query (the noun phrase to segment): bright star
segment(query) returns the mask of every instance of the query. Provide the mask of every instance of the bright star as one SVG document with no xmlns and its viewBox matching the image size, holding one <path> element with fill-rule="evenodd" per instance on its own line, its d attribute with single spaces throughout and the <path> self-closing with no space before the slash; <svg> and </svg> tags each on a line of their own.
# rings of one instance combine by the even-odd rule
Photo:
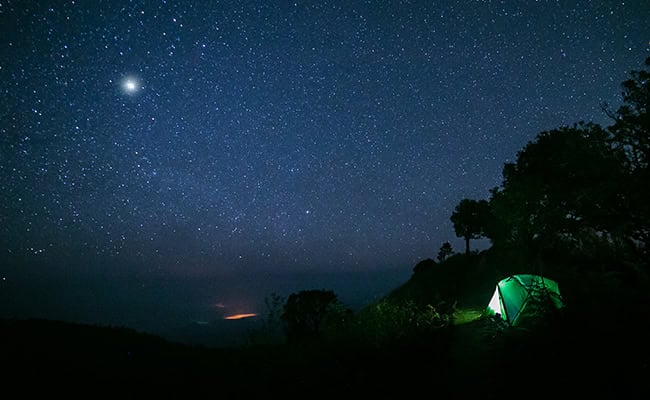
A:
<svg viewBox="0 0 650 400">
<path fill-rule="evenodd" d="M 140 89 L 139 83 L 137 79 L 132 77 L 128 77 L 123 80 L 122 85 L 122 89 L 127 93 L 132 94 L 136 92 Z"/>
</svg>

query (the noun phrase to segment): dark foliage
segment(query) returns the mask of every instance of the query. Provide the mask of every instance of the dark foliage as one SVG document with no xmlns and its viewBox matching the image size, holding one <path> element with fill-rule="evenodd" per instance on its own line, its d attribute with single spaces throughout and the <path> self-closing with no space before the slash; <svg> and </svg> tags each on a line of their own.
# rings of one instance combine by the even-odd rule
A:
<svg viewBox="0 0 650 400">
<path fill-rule="evenodd" d="M 486 235 L 488 225 L 490 218 L 490 209 L 487 200 L 479 200 L 463 199 L 456 207 L 450 218 L 453 224 L 457 237 L 462 237 L 465 241 L 466 246 L 465 250 L 465 254 L 469 254 L 470 250 L 469 243 L 471 239 L 477 239 Z"/>
<path fill-rule="evenodd" d="M 504 166 L 504 180 L 502 188 L 493 190 L 491 201 L 492 213 L 501 224 L 501 228 L 493 234 L 493 241 L 497 244 L 508 242 L 521 246 L 534 254 L 540 245 L 554 245 L 560 242 L 572 242 L 578 244 L 598 231 L 616 232 L 623 222 L 624 203 L 621 184 L 625 175 L 622 165 L 623 155 L 608 144 L 606 132 L 598 126 L 584 124 L 541 133 L 534 142 L 529 143 L 518 155 L 516 163 Z"/>
<path fill-rule="evenodd" d="M 425 259 L 416 264 L 413 269 L 413 273 L 415 274 L 419 274 L 424 272 L 425 271 L 430 270 L 436 267 L 436 262 L 431 259 Z"/>
<path fill-rule="evenodd" d="M 449 242 L 444 242 L 441 246 L 437 256 L 438 261 L 443 261 L 453 254 L 454 252 L 452 246 Z"/>
<path fill-rule="evenodd" d="M 342 324 L 349 315 L 348 310 L 339 302 L 335 293 L 331 290 L 305 290 L 290 295 L 283 309 L 283 313 L 281 319 L 285 322 L 287 339 L 291 342 L 304 342 L 320 338 L 322 334 L 322 329 L 325 323 L 332 325 Z"/>
<path fill-rule="evenodd" d="M 526 266 L 530 272 L 549 272 L 574 281 L 584 281 L 583 277 L 601 274 L 625 274 L 635 279 L 648 281 L 648 241 L 650 237 L 650 171 L 648 164 L 650 149 L 650 118 L 648 114 L 648 102 L 650 98 L 649 71 L 633 71 L 631 79 L 623 83 L 623 104 L 616 112 L 609 112 L 616 122 L 606 129 L 594 124 L 582 123 L 541 133 L 518 153 L 515 162 L 504 165 L 502 186 L 493 189 L 489 203 L 490 216 L 485 233 L 498 251 L 508 253 Z M 650 57 L 645 63 L 650 67 Z"/>
<path fill-rule="evenodd" d="M 626 157 L 625 167 L 628 174 L 624 183 L 625 187 L 624 196 L 626 208 L 625 218 L 628 223 L 626 232 L 635 240 L 643 244 L 642 255 L 645 259 L 649 259 L 650 233 L 650 178 L 650 70 L 641 70 L 631 72 L 632 78 L 622 83 L 624 104 L 614 113 L 612 113 L 615 123 L 608 129 L 611 135 L 610 141 L 615 148 L 625 153 Z M 650 57 L 645 60 L 645 67 L 650 69 Z"/>
<path fill-rule="evenodd" d="M 390 301 L 398 302 L 412 301 L 419 306 L 424 307 L 428 305 L 447 310 L 455 304 L 459 307 L 477 307 L 484 306 L 488 301 L 494 287 L 497 271 L 491 268 L 494 264 L 488 263 L 491 252 L 484 252 L 480 254 L 471 254 L 467 256 L 463 254 L 455 254 L 442 263 L 436 263 L 431 260 L 424 260 L 416 265 L 413 276 L 403 285 L 390 292 L 387 297 Z"/>
</svg>

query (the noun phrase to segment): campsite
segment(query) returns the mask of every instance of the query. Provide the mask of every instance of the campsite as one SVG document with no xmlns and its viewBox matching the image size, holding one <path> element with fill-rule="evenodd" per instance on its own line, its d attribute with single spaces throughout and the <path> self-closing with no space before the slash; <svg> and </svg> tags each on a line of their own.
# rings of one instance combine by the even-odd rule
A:
<svg viewBox="0 0 650 400">
<path fill-rule="evenodd" d="M 538 291 L 541 277 L 530 275 L 509 277 L 484 284 L 468 279 L 466 285 L 453 283 L 457 276 L 486 276 L 492 263 L 503 259 L 492 250 L 469 254 L 457 254 L 441 262 L 426 260 L 417 265 L 410 280 L 356 316 L 336 309 L 320 327 L 317 337 L 306 331 L 289 342 L 271 344 L 258 340 L 238 349 L 217 349 L 183 345 L 126 329 L 87 326 L 44 321 L 2 321 L 3 358 L 10 366 L 5 383 L 22 387 L 25 393 L 62 392 L 79 395 L 89 388 L 105 388 L 107 393 L 132 392 L 167 395 L 219 395 L 297 397 L 306 395 L 335 396 L 344 391 L 368 395 L 399 396 L 429 390 L 444 398 L 465 398 L 475 396 L 491 399 L 502 398 L 504 387 L 510 393 L 526 393 L 526 398 L 544 398 L 550 393 L 595 398 L 641 398 L 649 393 L 644 382 L 648 372 L 648 332 L 644 319 L 648 315 L 643 296 L 625 296 L 608 281 L 609 291 L 599 293 L 590 308 L 557 302 L 556 294 L 569 292 L 549 278 L 544 278 L 548 298 Z M 455 304 L 448 306 L 439 301 L 437 310 L 429 303 L 443 295 L 455 298 Z M 494 312 L 494 293 L 504 294 L 498 301 L 506 312 L 502 316 Z M 513 325 L 504 315 L 514 316 L 515 311 L 529 316 Z M 77 388 L 70 385 L 71 380 L 81 382 Z M 542 306 L 553 298 L 550 309 Z M 34 379 L 40 385 L 28 385 Z"/>
</svg>

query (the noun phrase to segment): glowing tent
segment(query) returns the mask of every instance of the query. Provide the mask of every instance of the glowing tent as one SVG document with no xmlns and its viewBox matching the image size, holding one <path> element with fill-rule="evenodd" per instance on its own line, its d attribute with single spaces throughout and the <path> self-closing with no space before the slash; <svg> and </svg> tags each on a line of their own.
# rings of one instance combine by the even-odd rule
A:
<svg viewBox="0 0 650 400">
<path fill-rule="evenodd" d="M 521 274 L 523 275 L 513 275 L 498 282 L 493 295 L 486 310 L 488 314 L 500 316 L 505 321 L 511 325 L 515 326 L 528 317 L 540 315 L 545 312 L 563 307 L 563 302 L 559 290 L 557 282 L 553 280 L 537 275 Z"/>
</svg>

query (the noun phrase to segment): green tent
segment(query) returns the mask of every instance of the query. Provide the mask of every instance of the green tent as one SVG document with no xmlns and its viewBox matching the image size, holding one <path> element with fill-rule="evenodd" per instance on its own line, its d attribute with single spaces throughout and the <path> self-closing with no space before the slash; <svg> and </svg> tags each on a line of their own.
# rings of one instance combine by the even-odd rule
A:
<svg viewBox="0 0 650 400">
<path fill-rule="evenodd" d="M 536 316 L 550 309 L 557 309 L 562 307 L 563 305 L 557 282 L 553 280 L 537 275 L 523 274 L 519 275 L 513 275 L 498 282 L 493 295 L 486 310 L 490 315 L 498 315 L 505 321 L 514 327 L 526 318 L 532 316 Z"/>
</svg>

